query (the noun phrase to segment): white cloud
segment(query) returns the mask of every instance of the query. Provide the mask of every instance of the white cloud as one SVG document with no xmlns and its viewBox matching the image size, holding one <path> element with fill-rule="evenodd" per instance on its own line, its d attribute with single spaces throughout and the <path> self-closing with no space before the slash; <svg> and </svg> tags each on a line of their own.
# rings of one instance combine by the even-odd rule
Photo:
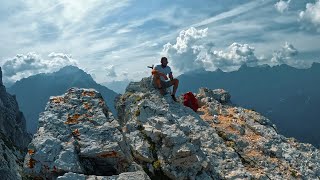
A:
<svg viewBox="0 0 320 180">
<path fill-rule="evenodd" d="M 298 55 L 298 50 L 291 44 L 287 42 L 286 42 L 284 46 L 279 50 L 274 52 L 271 61 L 271 65 L 287 64 L 291 65 L 296 64 L 298 63 L 294 62 L 298 60 L 294 59 L 294 57 Z"/>
<path fill-rule="evenodd" d="M 234 42 L 224 50 L 217 50 L 213 43 L 208 43 L 208 38 L 206 35 L 207 29 L 198 30 L 192 27 L 191 30 L 182 31 L 177 39 L 176 44 L 173 45 L 169 43 L 164 46 L 162 54 L 167 56 L 172 63 L 172 67 L 180 73 L 184 73 L 190 71 L 200 70 L 203 69 L 208 71 L 212 71 L 218 68 L 224 71 L 236 71 L 241 65 L 246 64 L 249 66 L 255 66 L 264 64 L 268 64 L 272 66 L 276 65 L 285 64 L 296 67 L 304 67 L 305 65 L 302 61 L 298 59 L 298 50 L 291 44 L 287 42 L 278 50 L 275 50 L 272 57 L 268 56 L 271 52 L 267 52 L 267 56 L 261 55 L 256 55 L 254 47 L 247 44 L 243 44 Z M 185 33 L 189 31 L 194 33 Z"/>
<path fill-rule="evenodd" d="M 177 50 L 177 53 L 181 54 L 187 51 L 188 45 L 189 44 L 193 43 L 193 41 L 206 37 L 208 32 L 208 28 L 204 29 L 198 30 L 192 27 L 186 30 L 182 30 L 180 33 L 179 37 L 177 37 L 176 42 L 172 47 Z M 169 47 L 169 44 L 168 45 Z"/>
<path fill-rule="evenodd" d="M 283 13 L 288 10 L 290 2 L 291 2 L 291 0 L 285 1 L 281 0 L 274 5 L 277 10 L 281 13 Z"/>
<path fill-rule="evenodd" d="M 206 26 L 215 22 L 223 20 L 229 18 L 234 17 L 247 12 L 253 9 L 257 9 L 260 5 L 261 6 L 265 5 L 270 2 L 267 0 L 258 1 L 260 0 L 256 1 L 252 1 L 248 3 L 244 4 L 241 5 L 228 11 L 226 11 L 214 16 L 201 21 L 197 23 L 192 25 L 193 26 L 195 27 Z"/>
<path fill-rule="evenodd" d="M 166 43 L 163 47 L 162 53 L 169 58 L 169 62 L 171 58 L 171 60 L 174 67 L 178 70 L 182 72 L 192 70 L 201 67 L 201 65 L 200 65 L 195 61 L 200 47 L 196 46 L 197 40 L 202 39 L 207 36 L 207 33 L 208 29 L 202 29 L 198 30 L 192 27 L 186 30 L 182 30 L 179 35 L 176 39 L 176 43 L 172 45 L 171 43 Z"/>
<path fill-rule="evenodd" d="M 117 77 L 117 73 L 115 71 L 115 66 L 113 65 L 111 65 L 105 68 L 106 72 L 106 76 L 111 77 Z"/>
<path fill-rule="evenodd" d="M 308 3 L 306 5 L 306 9 L 305 11 L 301 11 L 299 15 L 299 20 L 304 22 L 313 24 L 316 28 L 317 27 L 319 31 L 320 29 L 320 0 L 318 0 L 314 3 L 316 4 Z"/>
<path fill-rule="evenodd" d="M 225 71 L 228 71 L 237 70 L 241 65 L 246 64 L 251 65 L 253 66 L 257 64 L 258 60 L 258 59 L 254 53 L 255 49 L 247 44 L 244 44 L 234 43 L 229 46 L 227 51 L 226 52 L 222 51 L 215 51 L 217 50 L 211 51 L 213 50 L 207 52 L 209 59 L 208 61 L 211 61 L 213 69 L 214 68 L 219 68 Z"/>
<path fill-rule="evenodd" d="M 158 63 L 161 55 L 158 48 L 168 42 L 173 43 L 168 45 L 169 65 L 173 65 L 175 74 L 179 71 L 187 71 L 205 67 L 209 70 L 218 67 L 226 67 L 223 63 L 237 66 L 250 58 L 235 53 L 230 46 L 229 50 L 225 48 L 234 42 L 239 42 L 239 50 L 245 43 L 256 48 L 255 53 L 265 54 L 270 61 L 275 44 L 293 40 L 294 44 L 303 52 L 307 50 L 318 50 L 317 43 L 320 36 L 301 30 L 296 30 L 292 27 L 297 25 L 297 17 L 293 15 L 295 9 L 304 10 L 305 3 L 300 3 L 300 0 L 293 1 L 289 4 L 290 0 L 282 0 L 290 6 L 286 16 L 279 16 L 275 11 L 275 3 L 281 0 L 235 1 L 229 2 L 222 0 L 216 2 L 217 6 L 210 7 L 211 0 L 205 0 L 209 3 L 197 3 L 198 8 L 194 8 L 194 2 L 178 3 L 174 1 L 167 3 L 160 3 L 156 6 L 150 6 L 151 9 L 142 12 L 141 7 L 153 5 L 130 0 L 117 1 L 109 0 L 102 1 L 94 0 L 69 2 L 70 0 L 49 1 L 33 0 L 28 1 L 16 0 L 2 3 L 0 16 L 4 21 L 0 21 L 0 36 L 3 43 L 0 47 L 0 59 L 6 59 L 18 53 L 25 53 L 33 51 L 42 54 L 48 54 L 53 51 L 73 54 L 83 68 L 94 69 L 95 80 L 99 82 L 105 81 L 106 75 L 104 64 L 115 66 L 115 77 L 108 79 L 118 79 L 130 77 L 135 78 L 149 75 L 150 73 L 133 74 L 137 71 L 143 71 L 147 65 Z M 185 32 L 176 42 L 177 33 L 192 26 L 198 28 L 209 27 L 210 31 L 203 34 L 199 33 L 199 38 L 194 34 Z M 240 58 L 233 61 L 227 60 L 231 53 Z M 214 39 L 216 55 L 211 46 L 206 44 Z M 122 73 L 126 68 L 131 69 L 126 73 Z M 6 16 L 1 16 L 2 12 L 7 12 Z M 193 8 L 183 5 L 191 4 Z M 298 3 L 300 7 L 295 7 Z"/>
<path fill-rule="evenodd" d="M 60 66 L 71 65 L 77 65 L 77 61 L 73 59 L 71 55 L 68 54 L 58 53 L 53 52 L 48 55 L 49 59 L 49 62 L 46 63 L 49 65 L 47 66 L 52 67 L 56 69 L 62 67 Z"/>
<path fill-rule="evenodd" d="M 42 73 L 52 72 L 57 70 L 65 66 L 70 65 L 77 65 L 77 61 L 73 59 L 70 55 L 68 55 L 61 53 L 56 53 L 54 52 L 49 54 L 47 59 L 44 59 L 39 55 L 35 53 L 31 52 L 25 55 L 21 54 L 16 55 L 14 58 L 5 61 L 3 65 L 2 65 L 4 80 L 5 82 L 9 82 L 11 83 L 21 79 L 35 74 Z"/>
<path fill-rule="evenodd" d="M 123 9 L 129 5 L 130 0 L 116 1 L 109 0 L 103 1 L 98 0 L 78 1 L 61 0 L 57 1 L 51 1 L 32 0 L 28 1 L 14 2 L 21 5 L 20 9 L 14 13 L 10 13 L 5 17 L 6 21 L 0 21 L 0 27 L 2 30 L 0 36 L 3 42 L 5 42 L 6 46 L 1 46 L 0 53 L 2 57 L 9 57 L 16 53 L 16 49 L 19 49 L 24 53 L 35 51 L 45 54 L 54 51 L 66 51 L 77 56 L 94 52 L 88 51 L 88 45 L 93 41 L 97 39 L 106 39 L 106 33 L 109 37 L 119 25 L 115 22 L 109 23 L 102 23 L 111 16 L 115 14 L 119 9 Z M 108 46 L 111 42 L 106 42 L 99 41 L 100 46 Z M 7 5 L 7 9 L 12 9 L 12 5 Z"/>
<path fill-rule="evenodd" d="M 173 45 L 169 43 L 165 44 L 163 50 L 163 54 L 169 57 L 169 61 L 171 59 L 174 68 L 181 72 L 185 72 L 200 69 L 213 70 L 217 68 L 227 71 L 235 70 L 245 63 L 253 65 L 257 63 L 258 59 L 254 53 L 254 48 L 246 44 L 233 43 L 233 44 L 229 46 L 227 51 L 219 51 L 213 50 L 213 43 L 204 43 L 202 40 L 206 37 L 208 29 L 204 29 L 198 30 L 194 28 L 191 28 L 185 31 L 182 31 L 177 39 L 176 44 Z"/>
</svg>

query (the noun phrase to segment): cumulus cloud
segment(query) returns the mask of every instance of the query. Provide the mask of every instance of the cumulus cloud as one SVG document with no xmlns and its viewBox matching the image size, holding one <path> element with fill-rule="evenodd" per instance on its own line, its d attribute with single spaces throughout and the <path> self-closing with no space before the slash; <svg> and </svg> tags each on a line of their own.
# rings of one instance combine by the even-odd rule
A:
<svg viewBox="0 0 320 180">
<path fill-rule="evenodd" d="M 291 2 L 291 0 L 285 1 L 281 0 L 274 5 L 277 10 L 281 13 L 283 13 L 288 10 L 290 2 Z"/>
<path fill-rule="evenodd" d="M 254 51 L 255 49 L 247 44 L 243 44 L 235 43 L 231 44 L 226 51 L 218 51 L 213 49 L 214 45 L 213 43 L 203 43 L 202 39 L 203 40 L 207 35 L 208 28 L 204 29 L 198 30 L 194 28 L 189 29 L 181 32 L 175 44 L 173 45 L 169 43 L 165 44 L 163 49 L 163 53 L 170 58 L 175 69 L 179 70 L 180 72 L 184 72 L 196 70 L 201 69 L 210 70 L 214 70 L 219 68 L 225 71 L 230 71 L 235 70 L 245 63 L 254 65 L 258 62 L 258 58 L 255 56 Z"/>
<path fill-rule="evenodd" d="M 195 61 L 197 57 L 197 56 L 201 50 L 201 46 L 196 45 L 198 40 L 202 39 L 207 36 L 208 30 L 208 28 L 204 29 L 197 30 L 196 28 L 192 27 L 186 30 L 182 30 L 177 38 L 175 44 L 168 43 L 163 46 L 163 51 L 162 49 L 163 54 L 167 56 L 171 61 L 174 67 L 178 70 L 184 72 L 182 71 L 187 71 L 195 69 L 201 67 L 201 64 L 199 64 Z"/>
<path fill-rule="evenodd" d="M 301 11 L 299 15 L 299 20 L 307 23 L 312 24 L 320 30 L 320 0 L 318 0 L 314 3 L 316 4 L 311 3 L 307 3 L 306 5 L 306 9 L 305 11 Z"/>
<path fill-rule="evenodd" d="M 195 40 L 200 39 L 206 37 L 208 32 L 208 28 L 204 29 L 202 29 L 198 30 L 193 27 L 190 28 L 186 30 L 182 30 L 179 35 L 176 39 L 176 44 L 172 45 L 169 43 L 166 45 L 169 46 L 171 45 L 177 52 L 177 53 L 181 54 L 187 51 L 188 47 L 188 45 L 194 42 Z"/>
<path fill-rule="evenodd" d="M 295 61 L 297 61 L 293 58 L 298 55 L 298 50 L 291 44 L 287 42 L 286 42 L 284 46 L 279 50 L 274 52 L 271 61 L 271 65 L 288 64 L 296 64 Z"/>
<path fill-rule="evenodd" d="M 106 76 L 111 77 L 117 77 L 117 73 L 115 71 L 115 66 L 113 65 L 111 65 L 105 68 L 106 72 Z"/>
<path fill-rule="evenodd" d="M 44 59 L 39 55 L 33 52 L 31 52 L 25 55 L 21 54 L 16 55 L 14 58 L 5 61 L 3 65 L 2 65 L 4 80 L 6 82 L 11 83 L 21 79 L 35 74 L 42 73 L 46 73 L 55 71 L 67 65 L 77 65 L 77 61 L 73 59 L 70 55 L 68 55 L 61 53 L 49 53 L 48 58 Z"/>
<path fill-rule="evenodd" d="M 268 64 L 272 66 L 283 64 L 287 64 L 291 66 L 298 67 L 306 66 L 298 58 L 299 51 L 291 44 L 287 42 L 279 49 L 273 52 L 272 57 L 268 58 L 262 55 L 256 55 L 254 47 L 248 44 L 243 44 L 235 42 L 233 43 L 225 49 L 221 50 L 217 50 L 214 43 L 210 43 L 206 37 L 207 29 L 198 30 L 192 27 L 191 29 L 181 32 L 174 45 L 167 43 L 163 48 L 163 54 L 169 57 L 169 62 L 172 61 L 172 67 L 180 73 L 184 73 L 190 71 L 203 70 L 212 71 L 218 69 L 228 72 L 237 70 L 244 64 L 251 66 L 255 66 L 264 64 Z M 193 33 L 185 33 L 188 31 Z"/>
<path fill-rule="evenodd" d="M 246 64 L 250 65 L 252 66 L 257 65 L 259 59 L 256 56 L 254 52 L 255 51 L 254 47 L 252 47 L 247 44 L 232 43 L 228 48 L 227 51 L 220 51 L 212 50 L 208 51 L 207 56 L 209 57 L 209 61 L 211 61 L 213 69 L 214 68 L 219 68 L 226 71 L 230 71 L 238 69 L 241 65 Z"/>
</svg>

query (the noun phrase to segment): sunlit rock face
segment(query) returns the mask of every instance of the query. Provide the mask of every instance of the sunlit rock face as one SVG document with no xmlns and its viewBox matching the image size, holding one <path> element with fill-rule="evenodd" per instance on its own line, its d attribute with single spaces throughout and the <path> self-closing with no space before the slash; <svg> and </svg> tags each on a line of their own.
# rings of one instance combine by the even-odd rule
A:
<svg viewBox="0 0 320 180">
<path fill-rule="evenodd" d="M 140 82 L 130 83 L 125 94 L 118 98 L 117 108 L 119 115 L 119 120 L 134 157 L 144 168 L 151 177 L 161 176 L 173 179 L 277 179 L 292 179 L 296 178 L 315 179 L 320 176 L 319 151 L 310 144 L 298 143 L 295 139 L 285 137 L 277 133 L 276 127 L 266 118 L 256 112 L 233 105 L 230 100 L 231 95 L 222 89 L 212 90 L 202 87 L 196 95 L 200 106 L 197 113 L 179 103 L 173 101 L 169 95 L 161 96 L 158 91 L 154 89 L 149 78 L 145 78 Z"/>
<path fill-rule="evenodd" d="M 14 96 L 7 93 L 6 89 L 2 82 L 2 72 L 0 66 L 0 146 L 0 179 L 22 179 L 22 168 L 21 170 L 24 154 L 26 151 L 27 146 L 31 139 L 31 137 L 26 131 L 26 122 L 22 112 L 20 112 L 18 104 Z"/>
<path fill-rule="evenodd" d="M 24 163 L 25 173 L 34 178 L 65 179 L 187 179 L 318 179 L 320 174 L 320 152 L 310 144 L 304 144 L 278 134 L 276 127 L 266 118 L 254 111 L 235 106 L 231 101 L 231 96 L 227 91 L 220 89 L 213 90 L 205 88 L 200 88 L 198 93 L 194 93 L 201 108 L 196 112 L 182 104 L 182 97 L 178 98 L 180 102 L 174 102 L 169 94 L 162 96 L 152 85 L 151 78 L 145 78 L 138 82 L 133 82 L 126 88 L 126 93 L 116 98 L 115 102 L 118 115 L 118 120 L 110 113 L 101 95 L 93 89 L 85 89 L 71 88 L 64 95 L 51 97 L 44 112 L 40 115 L 39 128 L 28 148 L 28 152 Z"/>
<path fill-rule="evenodd" d="M 51 178 L 58 178 L 62 179 L 72 177 L 75 179 L 93 175 L 96 176 L 117 176 L 122 177 L 121 173 L 142 170 L 139 166 L 133 162 L 133 159 L 127 145 L 118 122 L 109 111 L 100 93 L 92 89 L 83 89 L 71 88 L 64 95 L 60 96 L 51 97 L 44 111 L 40 116 L 39 123 L 39 128 L 28 148 L 28 153 L 24 161 L 25 172 L 32 177 Z M 64 174 L 69 172 L 76 174 Z"/>
</svg>

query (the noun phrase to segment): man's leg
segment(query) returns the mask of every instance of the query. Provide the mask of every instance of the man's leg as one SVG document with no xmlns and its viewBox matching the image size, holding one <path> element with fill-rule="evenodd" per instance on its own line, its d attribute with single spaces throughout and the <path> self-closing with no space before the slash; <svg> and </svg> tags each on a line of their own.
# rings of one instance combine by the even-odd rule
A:
<svg viewBox="0 0 320 180">
<path fill-rule="evenodd" d="M 173 100 L 177 102 L 177 100 L 175 96 L 176 92 L 178 87 L 179 81 L 178 79 L 172 79 L 174 80 L 170 81 L 171 86 L 173 86 L 173 91 L 171 95 L 173 99 Z"/>
<path fill-rule="evenodd" d="M 157 73 L 155 74 L 154 75 L 153 81 L 155 82 L 153 82 L 155 87 L 159 89 L 161 95 L 164 95 L 165 93 L 164 87 L 165 88 L 163 84 L 161 82 L 160 75 Z"/>
<path fill-rule="evenodd" d="M 154 79 L 153 77 L 154 83 L 154 85 L 158 88 L 160 88 L 158 89 L 162 88 L 160 77 L 161 76 L 157 73 L 155 74 L 154 75 Z"/>
<path fill-rule="evenodd" d="M 179 80 L 177 79 L 173 79 L 171 82 L 173 86 L 173 90 L 172 95 L 175 95 L 179 84 Z"/>
</svg>

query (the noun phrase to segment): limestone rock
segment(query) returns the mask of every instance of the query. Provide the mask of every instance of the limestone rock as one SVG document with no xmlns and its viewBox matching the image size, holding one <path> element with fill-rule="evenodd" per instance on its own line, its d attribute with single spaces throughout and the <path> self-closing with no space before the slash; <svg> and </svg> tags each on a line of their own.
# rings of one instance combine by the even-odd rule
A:
<svg viewBox="0 0 320 180">
<path fill-rule="evenodd" d="M 0 144 L 0 179 L 13 180 L 22 179 L 21 172 L 22 174 L 22 168 L 23 156 L 21 152 L 15 147 L 14 146 L 10 140 L 2 134 L 1 133 Z"/>
<path fill-rule="evenodd" d="M 199 91 L 198 97 L 203 98 L 212 98 L 220 102 L 221 103 L 226 103 L 230 102 L 231 96 L 228 92 L 222 89 L 219 89 L 211 90 L 207 88 L 200 88 Z"/>
<path fill-rule="evenodd" d="M 31 139 L 31 135 L 29 135 L 26 131 L 26 121 L 23 114 L 19 109 L 19 108 L 18 104 L 14 95 L 11 95 L 7 93 L 5 86 L 1 83 L 0 84 L 0 132 L 2 133 L 12 141 L 14 145 L 21 149 L 21 150 L 25 150 L 27 146 Z"/>
<path fill-rule="evenodd" d="M 120 116 L 120 122 L 122 122 L 124 131 L 131 149 L 135 151 L 134 157 L 139 160 L 140 164 L 146 168 L 151 164 L 155 170 L 155 173 L 147 172 L 152 176 L 161 176 L 173 179 L 200 179 L 206 177 L 217 179 L 226 178 L 248 178 L 252 175 L 246 171 L 238 155 L 233 149 L 226 146 L 223 140 L 218 135 L 217 131 L 206 122 L 201 119 L 199 115 L 192 111 L 191 109 L 173 101 L 170 95 L 162 96 L 152 87 L 150 78 L 145 78 L 139 83 L 131 83 L 127 88 L 127 92 L 120 98 L 117 104 L 118 112 L 123 112 Z M 140 150 L 136 147 L 136 142 L 139 142 L 147 147 Z"/>
<path fill-rule="evenodd" d="M 138 171 L 136 172 L 130 172 L 122 173 L 118 175 L 108 176 L 102 176 L 88 175 L 78 174 L 70 172 L 58 177 L 57 179 L 60 180 L 150 180 L 150 179 L 144 171 Z"/>
<path fill-rule="evenodd" d="M 20 112 L 18 104 L 14 95 L 8 94 L 5 87 L 2 82 L 2 71 L 0 66 L 0 146 L 0 175 L 1 179 L 14 180 L 22 178 L 22 165 L 24 153 L 26 153 L 26 148 L 31 139 L 31 135 L 26 132 L 26 122 L 22 113 Z"/>
<path fill-rule="evenodd" d="M 39 128 L 28 148 L 28 153 L 25 159 L 24 165 L 26 173 L 33 177 L 52 178 L 56 178 L 68 172 L 83 174 L 103 176 L 109 176 L 119 174 L 128 170 L 132 163 L 132 158 L 118 122 L 108 110 L 100 93 L 92 89 L 86 89 L 70 88 L 68 92 L 61 96 L 51 97 L 44 111 L 40 116 L 39 123 Z"/>
<path fill-rule="evenodd" d="M 284 137 L 278 133 L 276 127 L 270 120 L 256 112 L 239 107 L 235 107 L 231 105 L 222 104 L 217 101 L 213 101 L 209 102 L 205 102 L 199 112 L 204 120 L 217 130 L 219 135 L 227 146 L 233 149 L 241 160 L 241 162 L 246 172 L 250 174 L 252 178 L 257 179 L 316 179 L 320 177 L 320 151 L 309 144 L 299 143 L 296 140 Z M 223 110 L 217 115 L 212 115 L 212 108 L 216 107 L 217 105 Z M 199 93 L 201 97 L 202 91 L 200 88 Z M 215 119 L 218 119 L 219 123 L 215 123 Z"/>
<path fill-rule="evenodd" d="M 309 144 L 300 143 L 293 139 L 284 137 L 278 133 L 275 125 L 268 119 L 256 112 L 232 105 L 230 99 L 230 94 L 224 90 L 212 90 L 202 87 L 196 95 L 201 106 L 196 113 L 191 109 L 178 102 L 174 102 L 169 94 L 162 96 L 152 85 L 151 77 L 130 83 L 126 90 L 126 93 L 116 98 L 116 108 L 118 112 L 118 119 L 114 118 L 105 105 L 101 95 L 93 89 L 82 89 L 72 88 L 64 95 L 51 98 L 40 118 L 40 126 L 37 133 L 30 144 L 28 154 L 25 158 L 25 171 L 34 178 L 39 177 L 53 179 L 147 179 L 195 179 L 199 180 L 216 179 L 320 179 L 320 151 Z"/>
<path fill-rule="evenodd" d="M 200 89 L 197 97 L 201 106 L 197 113 L 179 103 L 174 102 L 169 95 L 161 96 L 157 90 L 152 87 L 150 78 L 145 78 L 140 82 L 134 82 L 129 85 L 125 94 L 118 98 L 117 107 L 122 128 L 130 147 L 134 151 L 133 155 L 136 160 L 147 172 L 153 178 L 158 177 L 174 179 L 316 179 L 320 177 L 320 154 L 318 150 L 309 144 L 299 143 L 294 140 L 278 134 L 277 130 L 270 120 L 253 111 L 231 105 L 230 94 L 224 90 L 212 90 L 205 88 Z"/>
</svg>

